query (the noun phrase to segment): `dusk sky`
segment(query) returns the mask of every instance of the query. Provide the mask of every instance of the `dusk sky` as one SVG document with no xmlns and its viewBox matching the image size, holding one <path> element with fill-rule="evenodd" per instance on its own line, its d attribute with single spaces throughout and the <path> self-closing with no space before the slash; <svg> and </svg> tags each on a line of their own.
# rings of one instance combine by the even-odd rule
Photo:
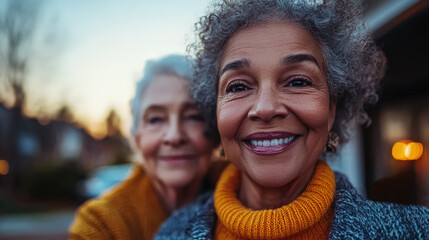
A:
<svg viewBox="0 0 429 240">
<path fill-rule="evenodd" d="M 145 62 L 149 59 L 155 59 L 170 53 L 185 53 L 186 45 L 194 38 L 193 31 L 193 25 L 204 12 L 208 4 L 209 0 L 189 0 L 185 3 L 181 1 L 167 0 L 152 1 L 146 0 L 127 0 L 123 1 L 109 0 L 75 0 L 71 1 L 53 0 L 44 0 L 37 23 L 37 33 L 32 43 L 35 47 L 32 52 L 27 84 L 27 112 L 33 116 L 41 113 L 48 114 L 55 111 L 62 105 L 69 105 L 77 119 L 85 124 L 94 132 L 102 133 L 104 129 L 103 121 L 112 107 L 122 116 L 124 133 L 128 134 L 131 119 L 130 114 L 129 101 L 133 97 L 135 84 L 142 74 Z"/>
</svg>

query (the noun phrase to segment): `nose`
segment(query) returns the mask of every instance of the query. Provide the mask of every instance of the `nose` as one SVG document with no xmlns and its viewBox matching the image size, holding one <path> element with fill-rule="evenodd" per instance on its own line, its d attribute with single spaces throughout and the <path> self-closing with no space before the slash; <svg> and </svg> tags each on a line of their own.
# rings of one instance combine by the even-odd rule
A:
<svg viewBox="0 0 429 240">
<path fill-rule="evenodd" d="M 175 146 L 183 144 L 186 140 L 186 137 L 179 120 L 175 120 L 171 121 L 166 130 L 166 132 L 164 136 L 164 143 L 170 145 Z"/>
<path fill-rule="evenodd" d="M 248 113 L 248 117 L 252 120 L 261 120 L 265 122 L 268 122 L 274 119 L 279 118 L 285 118 L 288 114 L 288 110 L 281 102 L 277 95 L 275 90 L 271 89 L 261 89 L 258 94 L 252 107 Z"/>
</svg>

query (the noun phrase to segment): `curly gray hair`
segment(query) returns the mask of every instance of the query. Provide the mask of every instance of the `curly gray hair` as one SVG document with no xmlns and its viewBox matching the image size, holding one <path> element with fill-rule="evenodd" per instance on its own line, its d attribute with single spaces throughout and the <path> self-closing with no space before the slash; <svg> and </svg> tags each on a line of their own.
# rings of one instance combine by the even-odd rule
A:
<svg viewBox="0 0 429 240">
<path fill-rule="evenodd" d="M 333 127 L 341 137 L 342 142 L 348 141 L 348 132 L 347 123 L 354 118 L 359 123 L 370 123 L 370 120 L 364 109 L 365 104 L 373 104 L 378 100 L 377 91 L 379 83 L 385 72 L 386 62 L 385 57 L 367 32 L 362 20 L 362 7 L 353 0 L 325 0 L 321 2 L 316 0 L 226 0 L 222 2 L 212 4 L 210 13 L 202 17 L 195 25 L 199 40 L 188 46 L 188 51 L 196 55 L 196 67 L 191 85 L 191 91 L 210 123 L 211 127 L 217 130 L 216 123 L 216 103 L 218 87 L 218 76 L 219 60 L 223 53 L 223 49 L 230 37 L 239 30 L 249 26 L 275 19 L 295 22 L 307 30 L 321 43 L 327 71 L 327 79 L 331 98 L 337 100 L 336 120 Z"/>
</svg>

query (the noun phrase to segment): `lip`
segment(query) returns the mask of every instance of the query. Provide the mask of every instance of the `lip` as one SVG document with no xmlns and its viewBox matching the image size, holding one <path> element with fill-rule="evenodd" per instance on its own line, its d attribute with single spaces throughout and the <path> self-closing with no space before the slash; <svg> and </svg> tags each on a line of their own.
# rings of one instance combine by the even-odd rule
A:
<svg viewBox="0 0 429 240">
<path fill-rule="evenodd" d="M 259 132 L 250 135 L 243 140 L 245 146 L 251 151 L 257 154 L 264 155 L 273 155 L 278 154 L 285 151 L 293 145 L 300 136 L 300 135 L 295 134 L 287 132 Z M 284 139 L 287 138 L 293 138 L 286 143 L 284 143 L 272 146 L 256 146 L 250 143 L 253 141 L 258 141 L 278 139 Z"/>
</svg>

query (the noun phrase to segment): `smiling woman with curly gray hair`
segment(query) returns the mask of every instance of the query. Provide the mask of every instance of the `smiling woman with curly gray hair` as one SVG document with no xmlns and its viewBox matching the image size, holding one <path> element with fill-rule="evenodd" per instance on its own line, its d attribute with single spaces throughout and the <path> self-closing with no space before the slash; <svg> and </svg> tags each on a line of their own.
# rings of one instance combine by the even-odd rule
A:
<svg viewBox="0 0 429 240">
<path fill-rule="evenodd" d="M 321 46 L 324 58 L 330 97 L 337 100 L 336 120 L 334 127 L 342 137 L 343 142 L 347 141 L 347 133 L 346 124 L 351 120 L 356 120 L 360 123 L 370 123 L 364 108 L 365 104 L 374 104 L 378 98 L 376 92 L 379 86 L 379 81 L 384 75 L 386 61 L 383 54 L 368 35 L 360 18 L 362 9 L 353 1 L 327 1 L 323 4 L 310 0 L 308 1 L 226 1 L 218 5 L 214 5 L 214 11 L 201 19 L 196 25 L 196 30 L 199 34 L 200 40 L 189 46 L 189 50 L 197 55 L 197 66 L 192 85 L 192 91 L 197 102 L 203 106 L 209 119 L 216 119 L 215 113 L 218 83 L 219 60 L 223 53 L 225 44 L 234 33 L 241 29 L 260 23 L 266 22 L 273 18 L 294 22 L 308 30 Z"/>
<path fill-rule="evenodd" d="M 226 0 L 212 6 L 211 12 L 196 25 L 200 41 L 189 47 L 196 52 L 197 61 L 196 72 L 191 85 L 194 97 L 218 131 L 226 156 L 232 163 L 223 172 L 213 194 L 201 197 L 195 204 L 174 213 L 159 231 L 158 239 L 213 239 L 250 239 L 429 239 L 429 208 L 371 202 L 361 197 L 342 174 L 334 173 L 328 165 L 319 159 L 323 152 L 333 148 L 327 144 L 332 128 L 340 133 L 343 143 L 348 138 L 346 123 L 353 119 L 362 124 L 370 122 L 363 107 L 377 100 L 376 90 L 385 70 L 385 57 L 368 35 L 361 20 L 361 8 L 352 0 L 297 1 L 287 0 Z"/>
</svg>

